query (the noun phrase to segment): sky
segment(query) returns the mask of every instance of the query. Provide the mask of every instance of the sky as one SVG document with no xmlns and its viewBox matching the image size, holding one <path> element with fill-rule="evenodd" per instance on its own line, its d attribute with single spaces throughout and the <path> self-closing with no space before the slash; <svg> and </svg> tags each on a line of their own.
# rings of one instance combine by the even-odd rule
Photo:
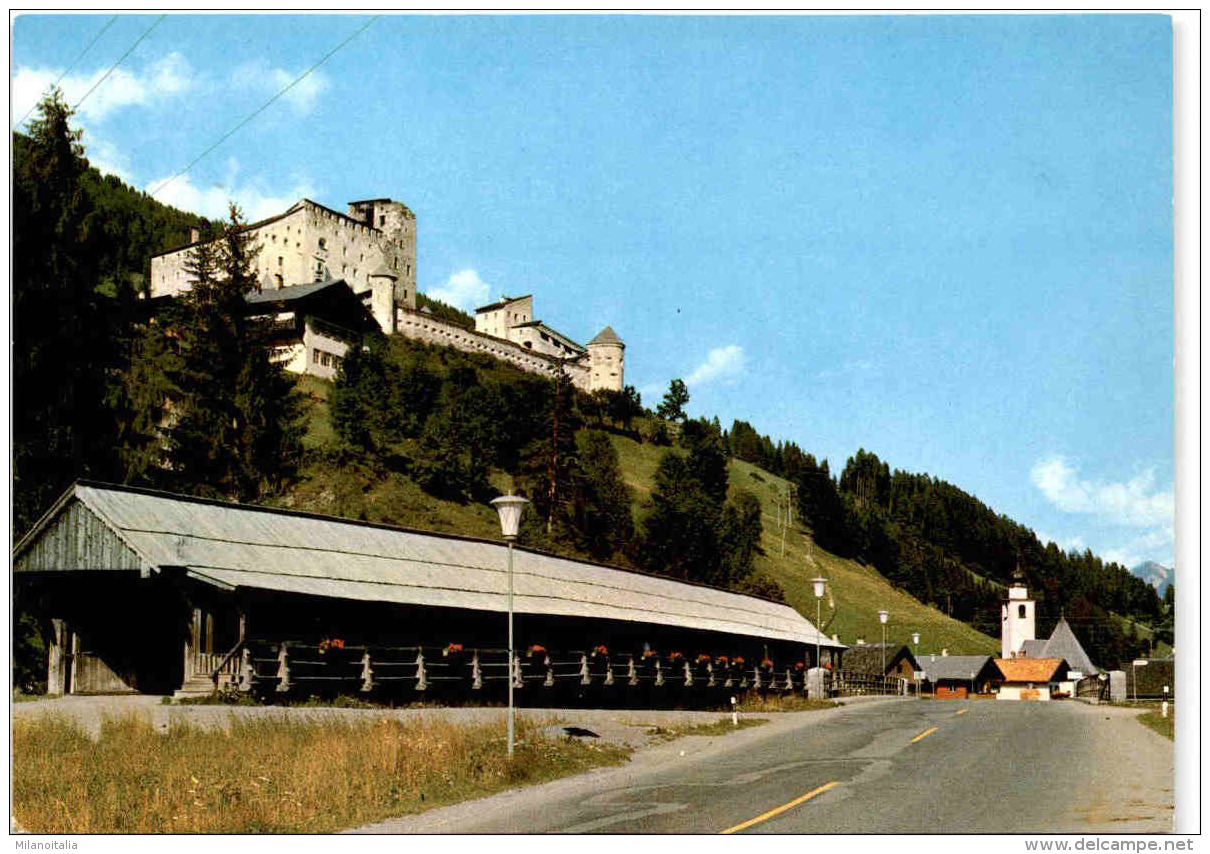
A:
<svg viewBox="0 0 1210 854">
<path fill-rule="evenodd" d="M 386 196 L 405 203 L 418 215 L 418 289 L 464 309 L 532 292 L 537 318 L 584 343 L 608 324 L 626 341 L 626 379 L 653 409 L 674 377 L 687 381 L 690 415 L 743 420 L 840 468 L 861 447 L 894 468 L 943 478 L 1067 550 L 1085 550 L 1125 565 L 1174 562 L 1172 28 L 1161 15 L 991 16 L 335 16 L 33 15 L 12 23 L 10 123 L 15 127 L 56 79 L 73 106 L 90 162 L 164 202 L 214 218 L 234 199 L 252 219 L 279 213 L 304 196 L 341 211 L 349 200 Z"/>
</svg>

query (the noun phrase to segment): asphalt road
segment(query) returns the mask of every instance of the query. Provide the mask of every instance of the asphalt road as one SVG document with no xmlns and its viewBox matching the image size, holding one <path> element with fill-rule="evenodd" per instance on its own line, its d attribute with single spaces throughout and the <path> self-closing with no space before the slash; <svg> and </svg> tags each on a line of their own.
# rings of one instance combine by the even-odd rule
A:
<svg viewBox="0 0 1210 854">
<path fill-rule="evenodd" d="M 828 712 L 781 717 L 768 725 L 714 739 L 686 738 L 644 753 L 626 768 L 608 770 L 376 825 L 361 832 L 712 834 L 721 832 L 795 834 L 901 833 L 1160 832 L 1173 829 L 1173 743 L 1144 728 L 1125 710 L 1073 702 L 1032 703 L 983 700 L 961 702 L 902 700 L 849 706 Z"/>
</svg>

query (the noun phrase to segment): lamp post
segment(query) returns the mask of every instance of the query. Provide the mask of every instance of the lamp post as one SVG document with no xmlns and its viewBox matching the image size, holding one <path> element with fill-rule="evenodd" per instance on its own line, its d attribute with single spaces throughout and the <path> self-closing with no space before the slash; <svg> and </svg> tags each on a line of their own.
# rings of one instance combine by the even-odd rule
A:
<svg viewBox="0 0 1210 854">
<path fill-rule="evenodd" d="M 821 601 L 824 594 L 827 580 L 822 575 L 812 579 L 813 590 L 817 603 L 817 617 L 815 628 L 817 641 L 816 646 L 817 646 L 816 667 L 822 669 L 820 627 L 821 617 Z M 823 675 L 821 671 L 820 676 L 821 685 Z"/>
<path fill-rule="evenodd" d="M 918 647 L 920 636 L 920 632 L 913 632 L 912 635 L 914 647 L 914 657 L 916 660 L 916 668 L 914 671 L 914 675 L 920 672 L 919 669 L 919 658 Z M 919 677 L 916 677 L 916 683 L 917 697 L 919 698 L 921 689 Z"/>
<path fill-rule="evenodd" d="M 510 495 L 495 498 L 490 504 L 498 511 L 503 536 L 508 544 L 507 583 L 508 643 L 507 681 L 508 685 L 508 716 L 507 749 L 510 759 L 514 751 L 515 711 L 513 693 L 514 642 L 513 627 L 513 546 L 518 534 L 520 519 L 525 506 L 530 503 L 526 498 Z"/>
<path fill-rule="evenodd" d="M 884 681 L 886 676 L 885 670 L 886 666 L 886 626 L 889 614 L 886 610 L 879 610 L 878 614 L 880 622 L 882 625 L 882 644 L 881 648 L 882 656 L 882 668 L 881 675 Z M 885 680 L 884 685 L 885 688 Z"/>
</svg>

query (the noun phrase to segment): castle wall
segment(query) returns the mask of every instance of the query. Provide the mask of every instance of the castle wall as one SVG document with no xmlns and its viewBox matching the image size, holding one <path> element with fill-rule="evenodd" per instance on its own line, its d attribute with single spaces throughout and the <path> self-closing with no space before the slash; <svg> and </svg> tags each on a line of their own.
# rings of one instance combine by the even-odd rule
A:
<svg viewBox="0 0 1210 854">
<path fill-rule="evenodd" d="M 439 320 L 426 313 L 411 311 L 398 311 L 397 316 L 397 333 L 428 344 L 447 345 L 467 353 L 482 353 L 507 362 L 525 371 L 547 377 L 553 377 L 557 369 L 555 360 L 526 349 L 516 343 L 465 329 Z M 584 391 L 590 390 L 590 369 L 585 360 L 574 362 L 564 362 L 564 369 L 574 385 Z"/>
<path fill-rule="evenodd" d="M 394 230 L 384 231 L 305 200 L 284 215 L 251 227 L 249 231 L 261 248 L 255 263 L 256 277 L 262 288 L 275 288 L 308 283 L 328 277 L 347 280 L 355 293 L 370 289 L 370 275 L 382 260 L 396 274 L 395 299 L 398 305 L 411 309 L 415 307 L 416 218 L 400 203 L 390 203 L 381 215 Z M 192 284 L 184 269 L 193 246 L 152 258 L 151 296 L 176 295 L 189 289 Z"/>
</svg>

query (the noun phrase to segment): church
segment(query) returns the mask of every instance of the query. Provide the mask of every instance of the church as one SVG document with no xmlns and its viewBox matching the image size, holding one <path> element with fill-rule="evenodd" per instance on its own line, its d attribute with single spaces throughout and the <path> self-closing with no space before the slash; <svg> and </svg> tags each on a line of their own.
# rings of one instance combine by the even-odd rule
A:
<svg viewBox="0 0 1210 854">
<path fill-rule="evenodd" d="M 1018 566 L 1002 609 L 1002 656 L 995 661 L 1007 681 L 1022 681 L 1013 679 L 1024 666 L 1012 663 L 1022 659 L 1038 662 L 1059 662 L 1062 666 L 1052 667 L 1040 681 L 1048 683 L 1052 691 L 1074 696 L 1078 680 L 1101 673 L 1082 647 L 1064 616 L 1060 618 L 1048 639 L 1036 639 L 1036 603 L 1029 595 L 1023 573 Z"/>
</svg>

